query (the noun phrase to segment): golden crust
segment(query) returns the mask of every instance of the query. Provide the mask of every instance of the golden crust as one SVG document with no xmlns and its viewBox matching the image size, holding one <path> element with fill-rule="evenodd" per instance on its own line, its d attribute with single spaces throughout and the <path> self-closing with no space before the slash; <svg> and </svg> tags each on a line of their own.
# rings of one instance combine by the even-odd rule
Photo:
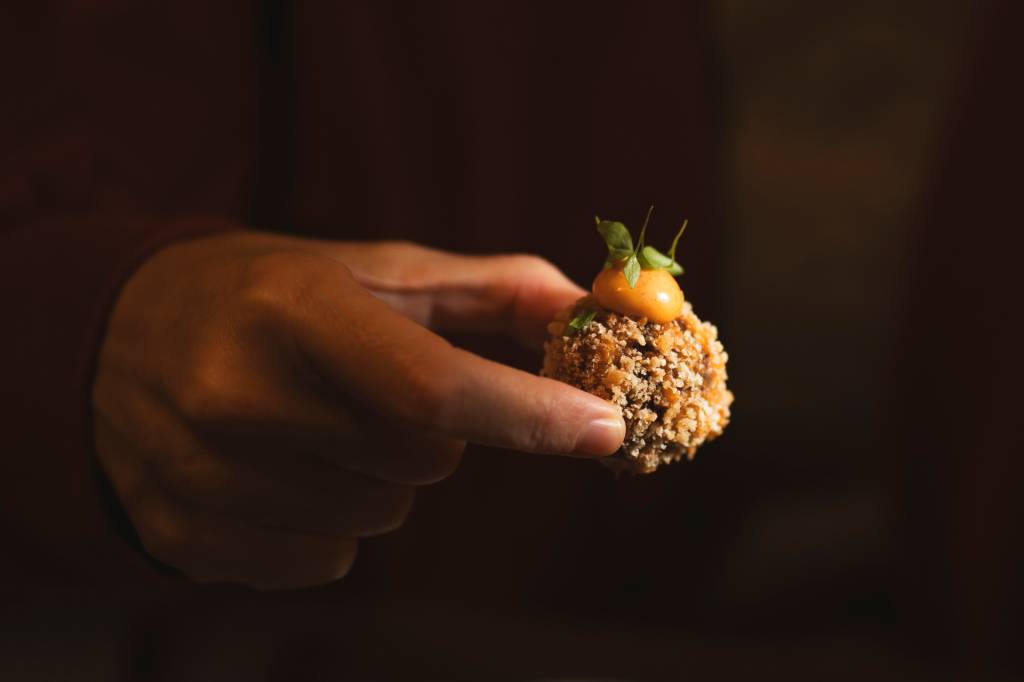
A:
<svg viewBox="0 0 1024 682">
<path fill-rule="evenodd" d="M 689 302 L 685 302 L 682 314 L 674 321 L 663 324 L 651 323 L 645 319 L 635 320 L 600 308 L 591 296 L 586 296 L 559 313 L 547 328 L 552 337 L 546 344 L 542 375 L 562 381 L 599 396 L 619 406 L 626 422 L 626 438 L 619 452 L 600 461 L 614 469 L 650 474 L 660 465 L 678 461 L 684 454 L 692 460 L 698 446 L 719 435 L 728 423 L 733 396 L 726 386 L 726 364 L 728 357 L 717 337 L 716 327 L 696 317 Z M 584 329 L 567 336 L 568 320 L 587 309 L 599 312 Z"/>
</svg>

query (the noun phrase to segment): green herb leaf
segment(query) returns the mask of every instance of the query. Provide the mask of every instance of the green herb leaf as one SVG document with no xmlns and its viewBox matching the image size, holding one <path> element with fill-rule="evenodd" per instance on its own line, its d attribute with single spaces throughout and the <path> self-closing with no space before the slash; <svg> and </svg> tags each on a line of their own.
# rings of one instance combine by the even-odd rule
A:
<svg viewBox="0 0 1024 682">
<path fill-rule="evenodd" d="M 597 230 L 601 235 L 605 242 L 609 251 L 609 257 L 616 252 L 625 252 L 632 253 L 634 250 L 632 239 L 628 230 L 623 223 L 615 221 L 600 220 L 595 217 L 597 224 Z"/>
<path fill-rule="evenodd" d="M 634 287 L 640 275 L 641 267 L 636 254 L 631 254 L 625 263 L 623 271 L 628 284 L 631 289 Z"/>
<path fill-rule="evenodd" d="M 637 260 L 642 270 L 651 270 L 658 269 L 651 261 L 647 259 L 644 249 L 640 249 L 640 251 L 636 255 Z"/>
<path fill-rule="evenodd" d="M 594 318 L 596 314 L 596 310 L 586 310 L 573 318 L 568 324 L 569 328 L 575 332 L 579 331 L 588 325 Z"/>
<path fill-rule="evenodd" d="M 668 269 L 673 265 L 673 260 L 653 247 L 648 245 L 643 247 L 640 252 L 639 257 L 641 264 L 644 269 Z"/>
<path fill-rule="evenodd" d="M 601 220 L 598 216 L 594 217 L 597 229 L 603 238 L 608 249 L 608 255 L 604 265 L 605 270 L 621 264 L 628 284 L 632 289 L 638 280 L 642 270 L 664 270 L 675 276 L 683 274 L 683 268 L 675 259 L 675 252 L 680 238 L 687 227 L 688 221 L 684 221 L 674 238 L 667 254 L 645 244 L 646 231 L 654 208 L 653 204 L 648 208 L 640 231 L 638 240 L 635 245 L 628 230 L 624 224 L 617 221 Z"/>
<path fill-rule="evenodd" d="M 626 259 L 633 254 L 633 250 L 619 249 L 609 250 L 609 252 L 607 260 L 609 264 L 614 264 Z"/>
</svg>

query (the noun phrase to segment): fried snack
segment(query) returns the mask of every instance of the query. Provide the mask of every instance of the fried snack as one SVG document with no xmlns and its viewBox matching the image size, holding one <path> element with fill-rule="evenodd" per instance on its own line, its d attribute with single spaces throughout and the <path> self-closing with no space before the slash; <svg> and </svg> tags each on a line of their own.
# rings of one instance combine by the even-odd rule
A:
<svg viewBox="0 0 1024 682">
<path fill-rule="evenodd" d="M 609 237 L 609 262 L 595 280 L 594 295 L 586 296 L 559 313 L 547 328 L 552 337 L 546 343 L 542 375 L 559 380 L 606 399 L 620 407 L 627 428 L 622 449 L 600 461 L 615 470 L 647 474 L 684 456 L 692 460 L 699 445 L 720 435 L 729 421 L 733 394 L 726 388 L 726 354 L 713 325 L 699 320 L 671 277 L 664 277 L 671 265 L 681 271 L 674 259 L 675 241 L 668 255 L 662 268 L 642 267 L 629 273 L 628 258 L 615 258 L 626 250 L 626 238 L 619 236 L 615 254 Z M 647 310 L 662 318 L 658 323 L 642 314 Z M 665 314 L 666 305 L 675 306 Z M 650 256 L 644 266 L 656 259 Z"/>
<path fill-rule="evenodd" d="M 567 337 L 568 322 L 583 310 L 594 310 L 596 303 L 589 295 L 558 314 L 548 328 L 553 337 L 545 344 L 544 366 L 541 374 L 564 382 L 613 402 L 621 408 L 626 425 L 626 436 L 621 451 L 601 461 L 614 469 L 643 473 L 653 472 L 661 465 L 677 461 L 685 454 L 691 460 L 698 446 L 722 433 L 729 420 L 733 395 L 726 387 L 726 355 L 714 326 L 697 318 L 688 302 L 684 303 L 682 315 L 670 322 L 661 324 L 638 320 L 601 309 L 584 329 Z"/>
</svg>

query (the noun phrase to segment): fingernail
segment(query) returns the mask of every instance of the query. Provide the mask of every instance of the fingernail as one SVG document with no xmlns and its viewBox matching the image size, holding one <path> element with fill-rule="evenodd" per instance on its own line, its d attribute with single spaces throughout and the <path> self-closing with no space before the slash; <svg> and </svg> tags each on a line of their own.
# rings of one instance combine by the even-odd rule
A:
<svg viewBox="0 0 1024 682">
<path fill-rule="evenodd" d="M 588 423 L 579 433 L 573 453 L 582 455 L 603 456 L 612 454 L 621 446 L 625 433 L 625 425 L 621 418 L 599 418 Z"/>
</svg>

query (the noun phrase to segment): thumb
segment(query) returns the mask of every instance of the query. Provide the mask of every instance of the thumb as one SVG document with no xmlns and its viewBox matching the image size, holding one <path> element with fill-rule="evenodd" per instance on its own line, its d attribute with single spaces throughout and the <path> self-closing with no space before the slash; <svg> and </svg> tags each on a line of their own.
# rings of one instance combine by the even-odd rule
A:
<svg viewBox="0 0 1024 682">
<path fill-rule="evenodd" d="M 590 456 L 609 455 L 620 447 L 625 429 L 618 407 L 602 399 L 558 381 L 529 374 L 452 347 L 448 342 L 398 313 L 357 284 L 345 268 L 335 263 L 331 281 L 319 294 L 296 337 L 307 359 L 343 394 L 389 416 L 460 439 L 530 452 Z"/>
</svg>

